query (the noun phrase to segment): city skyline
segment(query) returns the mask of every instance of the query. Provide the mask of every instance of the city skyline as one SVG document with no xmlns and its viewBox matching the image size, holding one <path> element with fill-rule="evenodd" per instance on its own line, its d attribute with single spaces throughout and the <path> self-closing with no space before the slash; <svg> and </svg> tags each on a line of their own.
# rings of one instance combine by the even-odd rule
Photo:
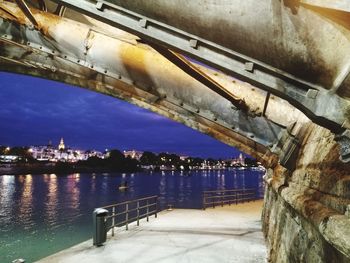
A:
<svg viewBox="0 0 350 263">
<path fill-rule="evenodd" d="M 0 112 L 1 131 L 0 136 L 0 145 L 19 146 L 46 145 L 50 139 L 54 145 L 59 143 L 60 138 L 64 136 L 67 146 L 84 149 L 93 149 L 101 151 L 108 149 L 130 150 L 135 149 L 144 151 L 161 152 L 171 152 L 181 155 L 188 155 L 202 157 L 224 158 L 238 155 L 240 151 L 222 143 L 217 140 L 171 120 L 118 99 L 60 83 L 26 76 L 4 73 L 0 73 L 2 80 L 0 84 L 0 102 L 2 106 Z"/>
</svg>

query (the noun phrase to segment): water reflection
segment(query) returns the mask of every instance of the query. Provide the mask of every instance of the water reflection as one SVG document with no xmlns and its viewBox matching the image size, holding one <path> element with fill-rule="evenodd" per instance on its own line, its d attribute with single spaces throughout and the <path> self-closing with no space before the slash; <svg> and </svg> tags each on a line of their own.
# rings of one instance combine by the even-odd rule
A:
<svg viewBox="0 0 350 263">
<path fill-rule="evenodd" d="M 54 223 L 58 214 L 58 208 L 57 210 L 58 201 L 57 197 L 58 193 L 57 188 L 57 176 L 54 174 L 49 174 L 51 175 L 45 177 L 45 182 L 48 190 L 47 197 L 47 201 L 45 204 L 45 214 L 44 212 L 46 222 L 50 224 Z"/>
<path fill-rule="evenodd" d="M 79 182 L 80 178 L 75 175 L 69 175 L 66 181 L 66 191 L 68 199 L 67 202 L 67 206 L 69 209 L 76 210 L 79 208 L 80 201 L 79 199 L 80 195 L 80 191 Z"/>
<path fill-rule="evenodd" d="M 233 184 L 233 188 L 236 189 L 238 188 L 237 181 L 237 174 L 235 170 L 233 172 L 234 183 Z"/>
<path fill-rule="evenodd" d="M 81 174 L 77 173 L 73 175 L 73 178 L 75 178 L 75 181 L 78 182 L 80 181 L 80 175 Z"/>
<path fill-rule="evenodd" d="M 19 210 L 19 219 L 22 223 L 24 227 L 24 229 L 28 230 L 32 226 L 33 206 L 33 202 L 32 204 L 33 198 L 33 180 L 32 175 L 28 174 L 27 176 L 26 174 L 24 181 L 23 188 L 19 202 L 20 203 Z"/>
<path fill-rule="evenodd" d="M 245 177 L 245 171 L 242 171 L 242 188 L 246 188 Z"/>
<path fill-rule="evenodd" d="M 7 175 L 3 175 L 5 176 L 0 176 L 0 190 L 1 188 L 0 195 L 0 223 L 4 225 L 8 225 L 11 221 L 11 217 L 10 217 L 6 215 L 11 215 L 13 214 L 14 204 L 15 201 L 13 197 L 15 190 L 15 176 Z"/>
<path fill-rule="evenodd" d="M 19 257 L 25 257 L 29 263 L 40 258 L 74 244 L 90 238 L 91 228 L 91 212 L 94 208 L 126 200 L 152 195 L 158 195 L 161 209 L 167 208 L 169 204 L 177 208 L 201 208 L 202 192 L 206 190 L 239 188 L 243 187 L 250 188 L 263 185 L 262 174 L 258 172 L 248 171 L 234 171 L 196 171 L 179 173 L 175 171 L 131 174 L 74 174 L 63 176 L 56 176 L 55 174 L 11 176 L 0 176 L 0 262 L 10 262 L 15 258 L 15 253 L 21 247 Z M 119 191 L 118 186 L 126 180 L 130 186 L 128 191 Z M 263 188 L 259 191 L 263 195 Z"/>
</svg>

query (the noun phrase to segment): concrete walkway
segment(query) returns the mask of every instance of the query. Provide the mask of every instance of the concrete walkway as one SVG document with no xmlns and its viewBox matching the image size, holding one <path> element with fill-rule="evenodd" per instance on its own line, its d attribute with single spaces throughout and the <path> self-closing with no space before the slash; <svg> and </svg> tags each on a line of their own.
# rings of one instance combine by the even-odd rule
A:
<svg viewBox="0 0 350 263">
<path fill-rule="evenodd" d="M 261 216 L 262 201 L 248 203 L 219 208 L 203 210 L 192 210 L 176 209 L 172 211 L 162 211 L 157 218 L 152 217 L 149 222 L 142 220 L 139 227 L 134 224 L 129 225 L 129 232 L 119 228 L 114 237 L 109 237 L 104 246 L 100 247 L 92 247 L 92 239 L 85 242 L 41 260 L 41 263 L 53 262 L 72 263 L 82 262 L 86 263 L 111 262 L 143 262 L 147 263 L 170 262 L 220 262 L 235 263 L 254 262 L 258 263 L 265 262 L 266 250 L 261 229 L 260 214 Z"/>
</svg>

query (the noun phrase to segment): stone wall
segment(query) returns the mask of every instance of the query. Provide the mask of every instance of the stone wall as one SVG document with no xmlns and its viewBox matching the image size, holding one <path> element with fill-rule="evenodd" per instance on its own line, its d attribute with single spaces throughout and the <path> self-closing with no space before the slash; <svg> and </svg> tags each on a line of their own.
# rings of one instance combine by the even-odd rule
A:
<svg viewBox="0 0 350 263">
<path fill-rule="evenodd" d="M 295 162 L 293 171 L 288 170 L 280 165 L 268 170 L 265 179 L 266 183 L 265 202 L 262 218 L 264 234 L 268 245 L 270 262 L 300 262 L 311 263 L 316 262 L 335 263 L 350 262 L 350 163 L 344 164 L 339 159 L 338 145 L 334 140 L 334 135 L 327 130 L 313 124 L 302 124 L 295 133 L 296 137 L 300 139 L 300 146 Z"/>
</svg>

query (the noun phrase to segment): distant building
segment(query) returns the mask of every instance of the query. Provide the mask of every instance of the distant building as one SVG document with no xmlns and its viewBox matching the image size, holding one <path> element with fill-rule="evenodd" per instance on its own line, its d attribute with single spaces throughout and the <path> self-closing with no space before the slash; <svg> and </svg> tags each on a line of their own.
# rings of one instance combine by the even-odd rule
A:
<svg viewBox="0 0 350 263">
<path fill-rule="evenodd" d="M 129 157 L 133 159 L 140 160 L 143 154 L 143 151 L 129 150 L 131 151 L 123 151 L 123 153 L 125 157 Z"/>
<path fill-rule="evenodd" d="M 190 157 L 188 156 L 180 156 L 180 160 L 183 161 L 187 159 L 188 158 Z"/>
<path fill-rule="evenodd" d="M 49 144 L 44 146 L 31 146 L 29 150 L 29 151 L 34 159 L 41 161 L 49 161 L 55 159 L 58 153 L 58 149 L 53 149 L 55 148 L 51 146 L 53 145 L 49 142 Z"/>
<path fill-rule="evenodd" d="M 65 146 L 63 138 L 61 138 L 60 143 L 58 147 L 59 150 L 61 151 L 65 150 Z"/>
<path fill-rule="evenodd" d="M 99 151 L 91 150 L 89 150 L 84 153 L 88 156 L 87 157 L 86 159 L 90 157 L 97 157 L 103 159 L 107 158 L 106 157 L 106 155 Z"/>
<path fill-rule="evenodd" d="M 69 148 L 65 144 L 63 138 L 61 138 L 60 142 L 57 148 L 53 147 L 50 140 L 49 145 L 43 146 L 32 146 L 29 150 L 35 160 L 44 161 L 57 162 L 59 161 L 64 162 L 75 162 L 87 160 L 89 157 L 96 156 L 103 159 L 104 157 L 104 153 L 92 150 L 87 151 Z"/>
<path fill-rule="evenodd" d="M 231 165 L 237 166 L 235 165 L 241 166 L 245 166 L 245 157 L 241 152 L 238 158 L 233 158 L 231 162 Z"/>
<path fill-rule="evenodd" d="M 21 157 L 20 157 L 16 155 L 0 155 L 0 163 L 15 163 L 21 160 Z"/>
<path fill-rule="evenodd" d="M 245 158 L 242 153 L 240 153 L 239 158 L 239 163 L 243 165 L 245 164 Z"/>
</svg>

